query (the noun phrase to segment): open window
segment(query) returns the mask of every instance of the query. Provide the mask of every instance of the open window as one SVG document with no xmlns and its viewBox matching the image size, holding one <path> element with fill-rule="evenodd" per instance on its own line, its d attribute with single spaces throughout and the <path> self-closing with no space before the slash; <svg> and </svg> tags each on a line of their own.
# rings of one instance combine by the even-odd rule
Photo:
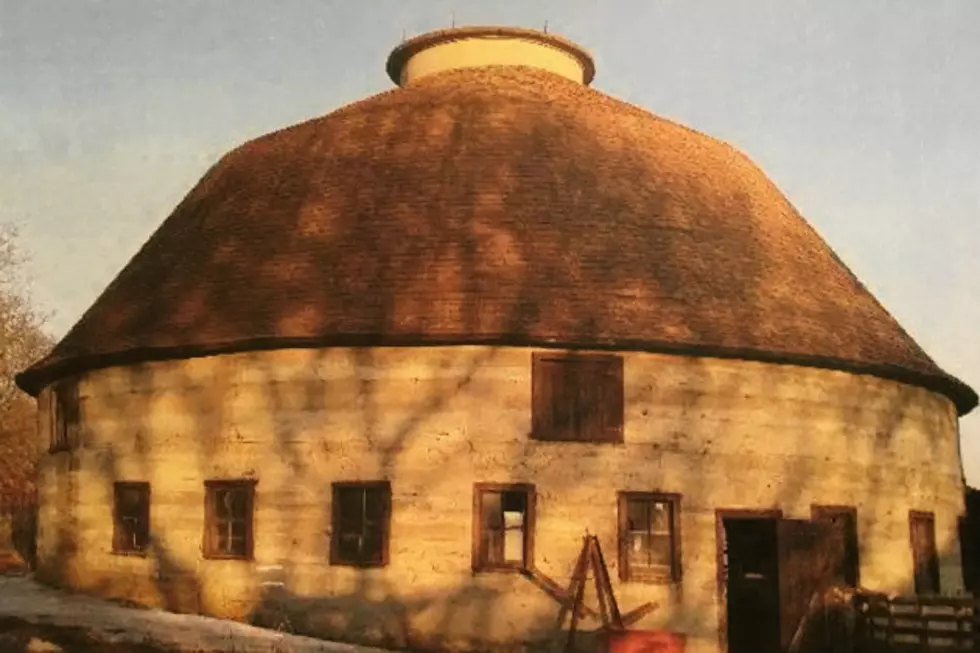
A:
<svg viewBox="0 0 980 653">
<path fill-rule="evenodd" d="M 625 582 L 668 583 L 681 581 L 680 541 L 680 495 L 674 494 L 631 492 L 621 492 L 619 496 L 619 565 L 620 579 Z"/>
<path fill-rule="evenodd" d="M 70 450 L 79 423 L 78 394 L 78 387 L 76 382 L 72 380 L 59 383 L 52 388 L 49 396 L 50 400 L 50 430 L 51 438 L 49 451 L 53 453 Z"/>
<path fill-rule="evenodd" d="M 143 482 L 116 482 L 114 488 L 113 523 L 113 553 L 144 555 L 149 544 L 150 522 L 150 484 Z"/>
<path fill-rule="evenodd" d="M 206 502 L 205 519 L 204 557 L 215 559 L 251 559 L 253 554 L 253 517 L 255 480 L 230 480 L 226 481 L 205 481 Z"/>
<path fill-rule="evenodd" d="M 390 519 L 391 515 L 391 490 L 388 481 L 374 482 L 360 482 L 334 483 L 332 491 L 332 507 L 331 564 L 361 567 L 376 567 L 388 564 Z"/>
<path fill-rule="evenodd" d="M 912 511 L 909 514 L 910 534 L 913 562 L 914 582 L 916 595 L 931 595 L 940 593 L 939 563 L 935 538 L 935 521 L 933 512 Z"/>
<path fill-rule="evenodd" d="M 532 357 L 532 437 L 537 440 L 618 443 L 623 441 L 624 404 L 623 383 L 623 360 L 620 356 L 597 354 L 534 353 Z"/>
<path fill-rule="evenodd" d="M 531 567 L 533 559 L 533 536 L 535 493 L 532 484 L 477 484 L 474 488 L 474 522 L 473 571 L 492 571 L 523 570 Z"/>
</svg>

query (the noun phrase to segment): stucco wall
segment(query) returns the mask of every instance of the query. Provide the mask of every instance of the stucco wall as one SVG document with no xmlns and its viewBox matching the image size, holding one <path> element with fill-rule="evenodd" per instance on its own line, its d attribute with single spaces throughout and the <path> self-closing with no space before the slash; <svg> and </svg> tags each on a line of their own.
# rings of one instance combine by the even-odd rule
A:
<svg viewBox="0 0 980 653">
<path fill-rule="evenodd" d="M 865 376 L 788 366 L 647 354 L 625 355 L 626 412 L 625 445 L 530 442 L 530 350 L 461 347 L 403 350 L 295 350 L 222 356 L 91 372 L 80 381 L 81 425 L 78 451 L 43 457 L 40 474 L 39 576 L 88 590 L 178 609 L 245 618 L 256 609 L 262 565 L 284 565 L 292 623 L 328 636 L 413 646 L 463 646 L 467 643 L 544 638 L 552 634 L 559 606 L 527 580 L 510 574 L 473 575 L 470 568 L 473 482 L 533 482 L 538 492 L 535 564 L 565 586 L 586 530 L 599 535 L 622 610 L 655 600 L 661 607 L 637 626 L 687 631 L 689 649 L 712 652 L 718 645 L 715 514 L 717 508 L 780 508 L 787 517 L 808 518 L 812 503 L 856 505 L 858 511 L 862 584 L 885 591 L 911 591 L 908 509 L 934 510 L 944 594 L 962 588 L 956 526 L 963 498 L 955 412 L 949 400 L 924 390 Z M 683 583 L 678 588 L 616 581 L 616 494 L 620 490 L 682 492 Z M 392 480 L 391 566 L 363 571 L 328 565 L 330 484 L 336 480 Z M 257 477 L 254 562 L 202 560 L 203 480 L 242 476 Z M 111 554 L 111 489 L 114 479 L 152 482 L 151 525 L 157 545 L 146 559 Z"/>
</svg>

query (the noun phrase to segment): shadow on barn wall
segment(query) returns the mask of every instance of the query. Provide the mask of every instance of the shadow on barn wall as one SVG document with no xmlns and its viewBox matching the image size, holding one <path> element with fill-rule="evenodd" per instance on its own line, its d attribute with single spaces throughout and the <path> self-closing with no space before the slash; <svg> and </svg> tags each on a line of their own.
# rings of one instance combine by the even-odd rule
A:
<svg viewBox="0 0 980 653">
<path fill-rule="evenodd" d="M 329 251 L 336 233 L 358 233 L 365 250 L 354 253 L 365 279 L 400 276 L 421 284 L 436 283 L 444 273 L 467 289 L 458 310 L 466 330 L 490 322 L 517 343 L 551 313 L 561 314 L 562 338 L 577 343 L 603 339 L 602 326 L 581 307 L 541 304 L 538 290 L 543 283 L 567 285 L 587 275 L 599 291 L 593 301 L 599 309 L 628 311 L 635 300 L 624 288 L 648 298 L 682 296 L 685 280 L 663 272 L 670 262 L 692 256 L 692 245 L 721 237 L 687 224 L 637 230 L 635 251 L 657 255 L 628 261 L 615 239 L 589 239 L 591 231 L 639 206 L 676 217 L 686 211 L 667 195 L 650 200 L 633 181 L 657 174 L 645 168 L 645 156 L 621 156 L 632 163 L 610 173 L 556 152 L 554 175 L 573 187 L 591 189 L 577 215 L 590 217 L 577 233 L 534 214 L 535 224 L 497 217 L 527 215 L 526 198 L 541 194 L 521 185 L 539 177 L 532 169 L 541 152 L 561 145 L 562 131 L 530 123 L 496 146 L 515 154 L 479 167 L 503 189 L 490 196 L 469 178 L 455 176 L 458 157 L 439 155 L 445 169 L 432 188 L 418 188 L 414 154 L 392 146 L 383 161 L 358 161 L 383 182 L 370 190 L 372 206 L 400 207 L 409 198 L 424 198 L 389 212 L 405 219 L 383 226 L 391 232 L 379 243 L 362 196 L 341 198 L 331 230 L 310 230 L 311 180 L 299 174 L 267 180 L 277 213 L 291 217 L 249 266 L 280 282 L 259 287 L 251 296 L 266 308 L 249 326 L 258 334 L 279 332 L 283 321 L 309 319 L 330 325 L 334 315 L 306 315 L 305 295 L 317 289 L 290 287 L 291 268 L 276 257 L 283 239 L 323 240 L 308 251 Z M 126 422 L 114 443 L 86 431 L 84 405 L 81 449 L 50 460 L 58 536 L 42 577 L 98 594 L 136 597 L 177 612 L 195 612 L 220 602 L 221 572 L 255 590 L 261 577 L 251 563 L 207 562 L 186 554 L 200 544 L 201 493 L 152 494 L 182 527 L 155 532 L 142 577 L 126 561 L 114 558 L 110 569 L 87 569 L 84 547 L 106 547 L 77 524 L 108 508 L 91 494 L 79 502 L 77 468 L 94 475 L 105 489 L 116 481 L 150 477 L 170 463 L 160 454 L 168 440 L 193 439 L 197 469 L 206 477 L 230 445 L 253 452 L 255 443 L 243 441 L 233 406 L 238 387 L 228 379 L 240 373 L 259 394 L 254 422 L 268 426 L 272 445 L 257 458 L 298 478 L 314 478 L 310 454 L 344 456 L 330 436 L 331 412 L 324 386 L 316 382 L 316 352 L 308 377 L 285 381 L 279 371 L 257 364 L 244 371 L 221 371 L 223 357 L 212 358 L 214 374 L 179 378 L 180 364 L 141 364 L 122 369 L 117 391 L 87 399 Z M 332 478 L 318 478 L 305 487 L 280 483 L 266 498 L 285 507 L 270 511 L 279 561 L 286 586 L 255 599 L 239 616 L 301 633 L 337 635 L 353 641 L 419 649 L 486 648 L 497 643 L 514 613 L 535 625 L 521 635 L 529 642 L 553 644 L 561 632 L 558 604 L 544 597 L 503 609 L 516 595 L 537 597 L 541 592 L 521 576 L 476 584 L 467 567 L 451 572 L 421 549 L 414 554 L 441 575 L 439 583 L 389 577 L 382 571 L 344 572 L 320 571 L 324 591 L 293 592 L 291 583 L 326 565 L 330 525 L 317 534 L 318 565 L 298 562 L 310 549 L 298 534 L 310 530 L 306 514 L 290 510 L 290 501 L 307 492 L 327 498 Z M 346 410 L 359 415 L 358 447 L 372 451 L 371 478 L 402 479 L 415 463 L 404 458 L 436 436 L 427 424 L 458 400 L 484 403 L 479 429 L 490 429 L 499 417 L 479 375 L 497 363 L 506 342 L 497 347 L 446 350 L 445 381 L 427 385 L 411 402 L 377 390 L 381 382 L 370 374 L 385 354 L 365 347 L 349 350 L 359 387 Z M 704 361 L 689 360 L 683 388 L 655 378 L 629 389 L 627 407 L 671 396 L 669 430 L 646 453 L 680 462 L 657 470 L 675 485 L 692 486 L 729 477 L 732 459 L 688 448 L 683 434 L 703 430 L 714 404 L 731 405 L 748 398 L 739 373 L 717 377 Z M 146 295 L 166 286 L 168 274 L 195 274 L 204 279 L 176 317 L 190 342 L 211 318 L 209 307 L 222 303 L 213 294 L 243 283 L 240 261 L 231 266 L 240 236 L 230 229 L 222 249 L 210 251 L 203 231 L 222 221 L 198 206 L 180 245 L 200 249 L 186 254 L 199 268 L 184 269 L 174 259 L 141 289 Z M 651 588 L 664 608 L 657 625 L 714 646 L 719 605 L 712 590 L 714 559 L 690 564 L 697 571 L 683 583 L 699 591 Z M 637 465 L 609 470 L 606 458 L 569 444 L 564 455 L 575 459 L 575 474 L 550 476 L 548 490 L 554 496 L 579 492 L 584 479 L 598 479 L 604 490 L 651 489 L 650 470 Z M 763 248 L 760 227 L 728 231 L 725 250 L 749 253 L 739 260 L 738 308 L 726 321 L 751 325 L 766 321 L 759 298 L 771 290 L 751 284 L 766 274 L 751 253 Z M 818 453 L 805 452 L 761 473 L 772 477 L 765 506 L 803 504 L 807 480 L 822 472 Z M 363 286 L 339 298 L 337 312 L 368 304 L 375 334 L 392 329 L 413 298 Z M 494 463 L 493 480 L 518 480 L 547 465 L 539 446 L 517 431 Z M 441 448 L 438 463 L 409 477 L 420 502 L 437 496 L 445 470 L 472 457 L 474 443 L 464 437 Z M 887 458 L 914 389 L 891 392 L 872 448 Z M 691 551 L 705 550 L 716 508 L 726 506 L 721 484 L 704 505 L 683 508 L 700 526 L 682 537 Z M 469 138 L 499 138 L 499 130 L 478 128 L 489 107 L 474 101 L 459 122 L 475 125 L 473 133 L 450 132 L 445 148 L 463 154 Z M 561 549 L 573 552 L 541 563 L 561 585 L 569 581 L 581 533 L 571 531 Z M 689 341 L 726 343 L 721 324 L 707 319 L 689 326 Z M 725 198 L 726 210 L 754 223 L 758 208 L 742 193 Z M 148 397 L 167 405 L 175 420 L 164 428 L 154 415 L 133 413 Z M 760 402 L 785 390 L 776 376 L 760 375 L 752 398 Z M 510 298 L 506 314 L 489 314 L 481 300 L 505 289 Z M 842 422 L 866 420 L 858 397 L 838 408 Z M 146 314 L 118 316 L 141 323 L 175 319 L 134 300 Z M 881 501 L 892 498 L 896 480 L 880 470 L 867 484 L 882 483 Z M 373 122 L 367 120 L 349 136 L 373 141 L 384 151 Z M 321 419 L 322 442 L 301 442 L 311 415 Z M 295 262 L 323 267 L 323 278 L 344 277 L 338 261 Z M 239 171 L 220 182 L 229 185 L 256 183 Z M 428 306 L 416 305 L 415 318 L 424 331 Z M 458 497 L 468 532 L 469 495 Z M 607 560 L 614 558 L 615 543 L 603 536 Z M 153 237 L 146 251 L 173 246 Z M 427 626 L 423 632 L 412 625 L 423 613 Z M 603 155 L 604 144 L 592 143 L 596 156 Z M 443 238 L 421 238 L 419 234 L 450 234 Z M 573 247 L 570 234 L 588 243 Z M 517 232 L 534 229 L 536 240 Z"/>
</svg>

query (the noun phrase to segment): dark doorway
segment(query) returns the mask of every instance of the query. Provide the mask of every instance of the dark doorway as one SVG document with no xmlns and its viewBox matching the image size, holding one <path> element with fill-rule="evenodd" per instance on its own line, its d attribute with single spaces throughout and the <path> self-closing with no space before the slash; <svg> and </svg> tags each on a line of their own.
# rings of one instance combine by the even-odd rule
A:
<svg viewBox="0 0 980 653">
<path fill-rule="evenodd" d="M 777 653 L 788 649 L 810 607 L 812 597 L 829 586 L 843 582 L 845 529 L 823 521 L 784 519 L 778 511 L 759 512 L 719 510 L 717 516 L 719 583 L 722 613 L 719 635 L 722 641 L 722 649 L 732 653 Z"/>
<path fill-rule="evenodd" d="M 725 582 L 725 607 L 727 615 L 727 646 L 729 653 L 778 653 L 780 649 L 780 613 L 777 532 L 777 520 L 773 518 L 751 517 L 723 517 L 722 522 L 723 547 L 722 554 Z"/>
</svg>

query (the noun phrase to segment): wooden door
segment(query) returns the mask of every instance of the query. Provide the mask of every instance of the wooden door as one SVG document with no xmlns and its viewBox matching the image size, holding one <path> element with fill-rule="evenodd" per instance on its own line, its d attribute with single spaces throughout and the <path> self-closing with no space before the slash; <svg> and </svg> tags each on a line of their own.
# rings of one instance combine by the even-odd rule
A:
<svg viewBox="0 0 980 653">
<path fill-rule="evenodd" d="M 780 642 L 783 650 L 787 649 L 808 609 L 813 596 L 831 586 L 845 583 L 843 558 L 845 550 L 842 531 L 827 523 L 785 519 L 778 522 L 777 529 L 779 568 L 780 623 Z"/>
</svg>

